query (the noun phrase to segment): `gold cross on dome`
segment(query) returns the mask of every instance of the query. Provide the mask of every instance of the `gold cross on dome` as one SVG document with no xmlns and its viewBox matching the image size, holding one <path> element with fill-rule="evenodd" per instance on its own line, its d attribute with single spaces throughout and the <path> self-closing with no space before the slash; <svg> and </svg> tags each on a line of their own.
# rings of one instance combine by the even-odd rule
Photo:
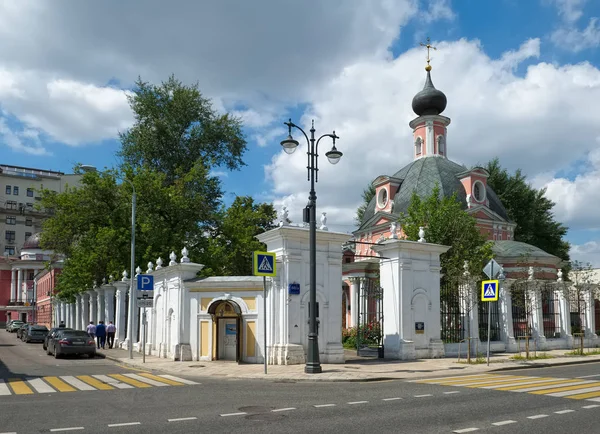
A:
<svg viewBox="0 0 600 434">
<path fill-rule="evenodd" d="M 429 37 L 428 37 L 426 41 L 426 43 L 420 43 L 420 46 L 422 46 L 426 48 L 427 50 L 427 58 L 426 58 L 428 66 L 431 60 L 430 55 L 430 49 L 437 50 L 437 48 L 431 45 L 431 41 Z"/>
</svg>

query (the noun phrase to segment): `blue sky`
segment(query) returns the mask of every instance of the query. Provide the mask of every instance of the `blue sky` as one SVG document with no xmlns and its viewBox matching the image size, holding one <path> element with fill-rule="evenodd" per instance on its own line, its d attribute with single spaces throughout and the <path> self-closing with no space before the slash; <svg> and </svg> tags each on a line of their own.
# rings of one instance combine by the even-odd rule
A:
<svg viewBox="0 0 600 434">
<path fill-rule="evenodd" d="M 328 212 L 330 228 L 345 232 L 353 231 L 353 217 L 363 186 L 380 174 L 392 174 L 411 160 L 410 102 L 423 85 L 425 52 L 418 46 L 428 35 L 439 49 L 432 54 L 433 82 L 449 96 L 445 114 L 451 118 L 448 143 L 450 158 L 466 165 L 484 163 L 497 155 L 510 171 L 521 167 L 536 187 L 547 187 L 558 218 L 569 226 L 574 257 L 600 265 L 599 203 L 600 199 L 600 117 L 600 33 L 600 2 L 580 0 L 416 1 L 341 0 L 332 2 L 256 0 L 251 7 L 240 0 L 229 0 L 209 5 L 180 0 L 169 6 L 158 0 L 144 1 L 144 8 L 111 0 L 98 4 L 70 4 L 58 1 L 52 8 L 42 3 L 26 2 L 0 7 L 0 35 L 5 41 L 0 49 L 0 143 L 3 148 L 1 163 L 69 172 L 77 162 L 110 167 L 117 163 L 117 131 L 127 129 L 132 120 L 123 91 L 130 88 L 138 75 L 157 83 L 172 73 L 187 83 L 196 82 L 219 110 L 233 111 L 244 119 L 248 141 L 247 166 L 236 172 L 219 171 L 228 201 L 238 194 L 290 207 L 292 220 L 298 221 L 308 193 L 303 148 L 292 156 L 283 155 L 278 142 L 287 135 L 282 123 L 290 117 L 305 127 L 314 117 L 318 134 L 335 130 L 341 137 L 338 148 L 346 155 L 335 168 L 322 161 L 318 193 L 320 210 Z M 132 19 L 139 23 L 134 33 L 127 30 Z M 164 32 L 154 31 L 159 24 Z"/>
</svg>

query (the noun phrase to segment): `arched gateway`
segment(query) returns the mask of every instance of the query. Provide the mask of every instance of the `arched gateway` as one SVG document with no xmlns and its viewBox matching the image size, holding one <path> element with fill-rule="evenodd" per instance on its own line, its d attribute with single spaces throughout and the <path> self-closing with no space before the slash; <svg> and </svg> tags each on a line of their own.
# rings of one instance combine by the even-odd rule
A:
<svg viewBox="0 0 600 434">
<path fill-rule="evenodd" d="M 240 344 L 243 340 L 241 334 L 242 329 L 241 324 L 242 311 L 239 305 L 233 300 L 214 300 L 208 307 L 207 311 L 211 316 L 213 320 L 213 329 L 215 333 L 214 341 L 216 345 L 215 352 L 217 360 L 229 360 L 239 362 L 241 358 Z"/>
</svg>

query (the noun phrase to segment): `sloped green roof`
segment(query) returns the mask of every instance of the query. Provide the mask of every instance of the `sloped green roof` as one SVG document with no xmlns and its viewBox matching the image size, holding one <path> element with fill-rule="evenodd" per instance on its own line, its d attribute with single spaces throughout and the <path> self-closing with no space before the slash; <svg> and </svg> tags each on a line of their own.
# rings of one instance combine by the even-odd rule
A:
<svg viewBox="0 0 600 434">
<path fill-rule="evenodd" d="M 526 243 L 512 240 L 501 240 L 497 241 L 493 241 L 492 250 L 495 256 L 510 258 L 518 258 L 527 259 L 527 257 L 544 258 L 556 258 L 556 256 L 552 255 L 537 247 Z"/>
</svg>

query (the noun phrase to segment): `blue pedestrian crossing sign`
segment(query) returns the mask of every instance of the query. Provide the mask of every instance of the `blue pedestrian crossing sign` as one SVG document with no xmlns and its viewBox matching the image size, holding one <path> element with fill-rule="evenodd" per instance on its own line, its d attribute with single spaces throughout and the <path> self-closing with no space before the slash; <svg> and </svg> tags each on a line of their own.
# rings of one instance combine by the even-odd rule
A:
<svg viewBox="0 0 600 434">
<path fill-rule="evenodd" d="M 275 262 L 276 255 L 275 253 L 263 252 L 253 252 L 253 274 L 256 276 L 263 276 L 276 277 L 276 260 Z"/>
<path fill-rule="evenodd" d="M 481 301 L 486 302 L 494 301 L 498 301 L 499 285 L 499 280 L 487 280 L 482 282 L 482 286 Z"/>
</svg>

